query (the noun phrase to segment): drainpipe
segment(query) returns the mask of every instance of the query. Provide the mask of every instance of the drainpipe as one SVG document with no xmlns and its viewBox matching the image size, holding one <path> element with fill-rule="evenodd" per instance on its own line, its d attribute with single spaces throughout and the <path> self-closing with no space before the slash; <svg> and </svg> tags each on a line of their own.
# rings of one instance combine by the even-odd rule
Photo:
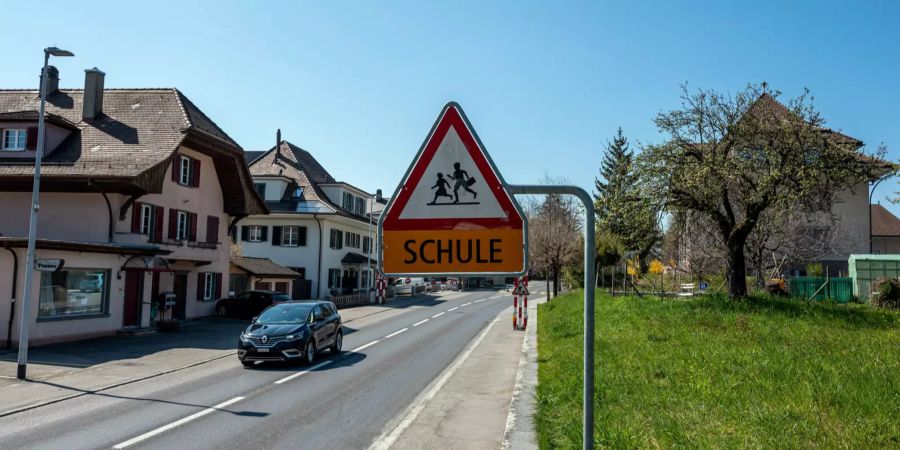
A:
<svg viewBox="0 0 900 450">
<path fill-rule="evenodd" d="M 93 182 L 93 180 L 89 180 L 88 184 L 98 192 L 102 195 L 106 203 L 108 211 L 108 242 L 111 243 L 113 242 L 114 228 L 114 222 L 112 209 L 111 204 L 106 192 L 103 191 L 98 185 Z"/>
<path fill-rule="evenodd" d="M 8 250 L 12 256 L 13 260 L 12 286 L 11 289 L 11 300 L 10 313 L 8 323 L 6 345 L 6 349 L 10 350 L 12 346 L 11 339 L 12 329 L 15 315 L 17 290 L 17 283 L 18 261 L 17 255 L 13 249 L 7 247 L 6 250 Z"/>
<path fill-rule="evenodd" d="M 316 298 L 320 298 L 321 284 L 322 277 L 321 276 L 322 259 L 323 243 L 323 238 L 322 225 L 320 220 L 314 212 L 313 217 L 316 221 L 318 226 L 319 236 L 319 249 L 317 269 L 317 278 L 316 283 L 317 287 L 316 292 Z"/>
</svg>

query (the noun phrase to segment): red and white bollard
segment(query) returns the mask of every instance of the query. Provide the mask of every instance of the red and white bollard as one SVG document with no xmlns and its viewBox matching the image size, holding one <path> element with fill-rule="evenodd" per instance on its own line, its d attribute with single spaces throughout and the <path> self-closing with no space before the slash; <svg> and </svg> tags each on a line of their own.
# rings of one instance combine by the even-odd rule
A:
<svg viewBox="0 0 900 450">
<path fill-rule="evenodd" d="M 514 284 L 513 297 L 513 328 L 516 330 L 524 330 L 527 326 L 527 295 L 518 295 L 517 293 L 521 284 L 527 291 L 528 281 L 528 276 L 523 277 L 517 277 Z"/>
<path fill-rule="evenodd" d="M 376 300 L 378 304 L 385 304 L 385 296 L 386 280 L 383 274 L 378 274 L 376 280 L 377 298 Z"/>
</svg>

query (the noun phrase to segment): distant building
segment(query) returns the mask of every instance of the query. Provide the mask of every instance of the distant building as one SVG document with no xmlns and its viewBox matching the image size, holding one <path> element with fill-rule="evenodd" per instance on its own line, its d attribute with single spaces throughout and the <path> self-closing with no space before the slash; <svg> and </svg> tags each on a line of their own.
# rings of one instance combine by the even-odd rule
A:
<svg viewBox="0 0 900 450">
<path fill-rule="evenodd" d="M 31 320 L 31 344 L 111 334 L 122 328 L 145 327 L 151 323 L 151 302 L 161 292 L 174 291 L 176 301 L 172 312 L 177 319 L 212 315 L 215 300 L 224 294 L 229 270 L 229 229 L 235 218 L 268 212 L 254 188 L 239 146 L 178 89 L 104 89 L 105 74 L 97 69 L 86 70 L 85 89 L 58 89 L 58 71 L 52 68 L 48 81 L 45 154 L 43 158 L 39 220 L 37 227 L 37 258 L 64 258 L 64 268 L 57 272 L 36 272 L 33 285 L 23 286 L 38 122 L 39 96 L 37 90 L 0 90 L 0 206 L 0 342 L 17 339 L 20 320 Z M 22 319 L 21 299 L 26 288 L 33 293 L 32 316 Z"/>
<path fill-rule="evenodd" d="M 300 274 L 305 282 L 299 280 L 293 284 L 291 295 L 294 299 L 319 298 L 365 291 L 376 268 L 376 255 L 372 244 L 375 240 L 377 217 L 386 204 L 380 193 L 374 195 L 345 182 L 338 181 L 308 152 L 279 138 L 278 145 L 267 151 L 250 155 L 250 170 L 257 190 L 271 211 L 270 215 L 254 215 L 242 220 L 233 237 L 241 246 L 243 256 L 266 257 Z"/>
<path fill-rule="evenodd" d="M 888 210 L 879 204 L 871 205 L 872 227 L 872 253 L 877 254 L 900 254 L 900 220 Z"/>
</svg>

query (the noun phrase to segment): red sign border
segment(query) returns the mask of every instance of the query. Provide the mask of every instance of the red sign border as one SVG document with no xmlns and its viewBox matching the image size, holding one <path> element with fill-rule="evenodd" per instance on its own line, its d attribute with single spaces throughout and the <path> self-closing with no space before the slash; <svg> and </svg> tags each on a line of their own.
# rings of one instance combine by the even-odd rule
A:
<svg viewBox="0 0 900 450">
<path fill-rule="evenodd" d="M 495 170 L 474 131 L 470 126 L 459 104 L 452 102 L 447 104 L 432 130 L 426 138 L 423 148 L 386 213 L 382 226 L 383 231 L 400 230 L 430 230 L 455 229 L 461 224 L 476 225 L 472 228 L 503 229 L 524 229 L 523 217 L 504 188 L 504 184 Z M 446 136 L 451 126 L 455 129 L 487 185 L 503 210 L 507 213 L 508 218 L 430 218 L 400 219 L 399 215 L 407 204 L 412 194 L 413 188 L 419 184 L 428 165 Z"/>
</svg>

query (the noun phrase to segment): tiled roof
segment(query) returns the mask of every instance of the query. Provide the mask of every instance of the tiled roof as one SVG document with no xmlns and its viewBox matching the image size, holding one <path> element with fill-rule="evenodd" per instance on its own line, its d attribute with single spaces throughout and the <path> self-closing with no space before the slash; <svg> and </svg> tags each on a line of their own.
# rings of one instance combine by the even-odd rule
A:
<svg viewBox="0 0 900 450">
<path fill-rule="evenodd" d="M 261 156 L 267 152 L 263 151 L 244 151 L 244 159 L 245 161 L 248 165 L 257 159 Z"/>
<path fill-rule="evenodd" d="M 278 264 L 267 258 L 239 257 L 232 257 L 231 264 L 253 275 L 268 277 L 298 277 L 301 275 L 296 272 Z"/>
<path fill-rule="evenodd" d="M 900 220 L 889 211 L 879 204 L 871 205 L 871 218 L 872 216 L 871 232 L 872 236 L 900 236 Z"/>
</svg>

